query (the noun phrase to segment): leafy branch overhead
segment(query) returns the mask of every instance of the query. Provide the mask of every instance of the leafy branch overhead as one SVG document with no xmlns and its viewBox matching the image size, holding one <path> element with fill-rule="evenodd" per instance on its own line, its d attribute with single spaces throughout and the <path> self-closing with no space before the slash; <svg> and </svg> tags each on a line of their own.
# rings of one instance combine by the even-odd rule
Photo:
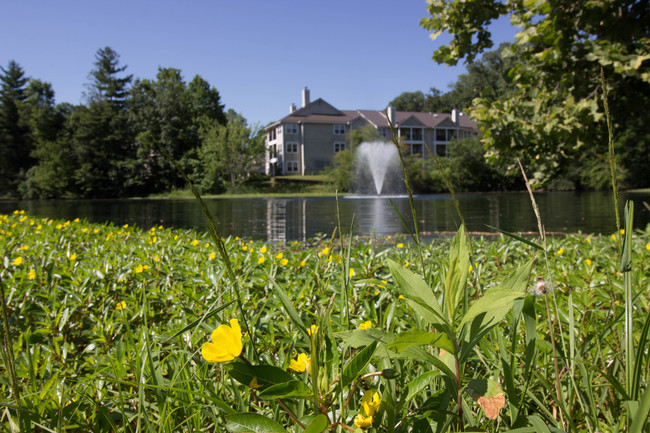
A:
<svg viewBox="0 0 650 433">
<path fill-rule="evenodd" d="M 601 67 L 606 77 L 617 147 L 622 150 L 620 163 L 625 169 L 628 186 L 644 186 L 642 172 L 650 161 L 647 137 L 650 131 L 644 119 L 650 104 L 650 10 L 644 2 L 616 0 L 590 2 L 527 0 L 522 2 L 493 0 L 465 1 L 434 0 L 429 2 L 428 9 L 430 16 L 423 19 L 420 24 L 430 31 L 434 40 L 447 31 L 452 41 L 435 49 L 433 60 L 453 66 L 462 60 L 471 65 L 480 54 L 494 46 L 490 26 L 498 19 L 508 19 L 519 31 L 513 44 L 501 54 L 515 64 L 509 70 L 509 78 L 514 85 L 512 91 L 502 94 L 495 100 L 481 96 L 472 103 L 471 115 L 480 123 L 486 144 L 493 151 L 494 158 L 519 157 L 527 164 L 536 167 L 534 182 L 542 183 L 558 173 L 565 172 L 568 165 L 579 159 L 597 162 L 605 152 L 606 139 L 602 105 L 599 99 L 599 79 Z"/>
</svg>

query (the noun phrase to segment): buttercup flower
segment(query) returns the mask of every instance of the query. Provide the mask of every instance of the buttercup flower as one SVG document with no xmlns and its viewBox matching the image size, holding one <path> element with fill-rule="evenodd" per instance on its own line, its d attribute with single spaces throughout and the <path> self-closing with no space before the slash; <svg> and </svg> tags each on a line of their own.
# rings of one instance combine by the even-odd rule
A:
<svg viewBox="0 0 650 433">
<path fill-rule="evenodd" d="M 204 343 L 201 350 L 202 356 L 206 361 L 215 363 L 222 362 L 226 362 L 232 360 L 240 355 L 243 348 L 241 330 L 237 319 L 230 319 L 230 326 L 222 324 L 211 333 L 211 342 Z"/>
<path fill-rule="evenodd" d="M 557 252 L 556 254 L 559 256 L 563 254 L 564 253 L 564 249 L 562 248 L 560 248 Z"/>
<path fill-rule="evenodd" d="M 265 262 L 265 258 L 264 256 L 260 256 L 258 259 L 257 263 L 259 264 L 263 264 Z"/>
<path fill-rule="evenodd" d="M 349 271 L 349 278 L 352 278 L 355 274 L 355 272 L 353 268 L 350 268 Z"/>
<path fill-rule="evenodd" d="M 288 259 L 284 258 L 282 259 L 281 259 L 279 263 L 280 263 L 281 266 L 286 266 L 288 263 Z"/>
<path fill-rule="evenodd" d="M 354 424 L 359 428 L 369 428 L 373 423 L 373 417 L 379 408 L 381 403 L 381 399 L 378 393 L 371 390 L 369 390 L 364 393 L 361 403 L 361 410 L 354 420 Z"/>
<path fill-rule="evenodd" d="M 23 260 L 21 256 L 19 256 L 10 263 L 15 266 L 20 266 L 22 264 Z"/>
<path fill-rule="evenodd" d="M 278 259 L 279 260 L 283 258 L 283 253 L 281 252 L 276 255 L 276 259 Z"/>
<path fill-rule="evenodd" d="M 592 261 L 589 259 L 585 259 L 585 264 L 586 262 L 587 266 L 591 266 L 592 265 Z"/>
<path fill-rule="evenodd" d="M 120 301 L 122 302 L 118 302 L 115 306 L 115 309 L 119 311 L 124 310 L 126 307 L 126 302 L 124 301 Z"/>
<path fill-rule="evenodd" d="M 369 319 L 368 321 L 364 322 L 359 325 L 359 329 L 368 329 L 372 327 L 372 323 Z"/>
<path fill-rule="evenodd" d="M 28 279 L 30 279 L 30 280 L 35 278 L 36 277 L 36 273 L 34 269 L 30 269 L 28 273 Z"/>
<path fill-rule="evenodd" d="M 302 353 L 298 355 L 296 360 L 291 359 L 289 368 L 297 372 L 302 372 L 306 371 L 310 373 L 311 361 L 307 354 Z"/>
<path fill-rule="evenodd" d="M 142 265 L 140 264 L 135 267 L 134 272 L 136 274 L 143 272 L 144 269 Z"/>
<path fill-rule="evenodd" d="M 267 248 L 268 247 L 264 246 L 260 249 L 260 253 L 264 254 L 265 253 L 267 252 Z"/>
<path fill-rule="evenodd" d="M 396 247 L 402 249 L 400 248 L 404 248 L 404 244 L 402 243 L 398 243 L 396 246 Z"/>
<path fill-rule="evenodd" d="M 317 333 L 318 329 L 318 326 L 316 325 L 311 325 L 311 327 L 307 329 L 307 333 L 311 336 L 312 336 Z"/>
<path fill-rule="evenodd" d="M 645 250 L 650 250 L 650 243 L 647 243 L 645 247 L 647 249 Z"/>
</svg>

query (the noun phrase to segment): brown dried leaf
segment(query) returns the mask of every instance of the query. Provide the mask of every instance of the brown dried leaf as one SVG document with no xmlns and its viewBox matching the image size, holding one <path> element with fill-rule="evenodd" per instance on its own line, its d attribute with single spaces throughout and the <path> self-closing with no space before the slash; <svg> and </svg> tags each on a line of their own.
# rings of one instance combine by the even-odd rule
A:
<svg viewBox="0 0 650 433">
<path fill-rule="evenodd" d="M 503 392 L 492 397 L 487 397 L 483 396 L 478 398 L 477 401 L 489 419 L 497 419 L 499 412 L 505 405 L 505 398 Z"/>
</svg>

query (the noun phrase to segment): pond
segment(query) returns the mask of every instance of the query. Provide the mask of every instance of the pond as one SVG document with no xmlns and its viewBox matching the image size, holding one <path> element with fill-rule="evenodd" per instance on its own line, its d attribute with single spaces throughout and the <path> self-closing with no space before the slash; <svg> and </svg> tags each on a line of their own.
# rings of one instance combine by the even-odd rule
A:
<svg viewBox="0 0 650 433">
<path fill-rule="evenodd" d="M 346 234 L 354 221 L 353 235 L 390 235 L 407 233 L 395 207 L 409 226 L 413 227 L 408 198 L 404 196 L 394 197 L 344 196 L 337 201 L 334 197 L 242 198 L 219 198 L 205 200 L 222 236 L 234 236 L 267 241 L 283 241 L 304 240 L 319 234 L 331 235 L 337 224 L 337 213 Z M 76 218 L 86 219 L 92 222 L 136 225 L 143 228 L 161 225 L 168 227 L 206 229 L 205 219 L 197 202 L 191 199 L 122 199 L 114 200 L 0 201 L 0 213 L 8 213 L 21 208 L 33 216 L 69 220 Z M 612 193 L 598 192 L 548 192 L 535 194 L 543 223 L 547 232 L 613 233 L 616 228 Z M 465 193 L 457 195 L 468 230 L 475 232 L 493 232 L 491 226 L 514 232 L 537 232 L 537 222 L 527 193 Z M 454 232 L 460 223 L 450 194 L 415 196 L 414 203 L 420 232 L 425 236 L 434 236 L 441 232 Z M 620 201 L 623 205 L 627 199 L 635 201 L 634 224 L 636 228 L 645 228 L 650 222 L 650 213 L 643 205 L 643 201 L 650 203 L 650 193 L 628 193 L 621 193 Z"/>
</svg>

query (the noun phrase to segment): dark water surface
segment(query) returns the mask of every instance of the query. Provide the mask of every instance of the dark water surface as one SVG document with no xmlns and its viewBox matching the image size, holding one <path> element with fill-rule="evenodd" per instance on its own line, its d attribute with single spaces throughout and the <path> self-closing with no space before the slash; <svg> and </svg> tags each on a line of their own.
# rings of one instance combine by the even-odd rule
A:
<svg viewBox="0 0 650 433">
<path fill-rule="evenodd" d="M 337 225 L 337 202 L 335 198 L 222 198 L 205 200 L 218 225 L 218 229 L 223 236 L 231 235 L 259 240 L 278 241 L 302 240 L 320 233 L 331 234 Z M 136 225 L 143 228 L 161 225 L 168 227 L 206 229 L 205 219 L 198 204 L 193 199 L 133 199 L 123 200 L 0 201 L 0 213 L 8 213 L 21 208 L 33 216 L 70 220 L 78 217 L 92 222 Z M 616 228 L 612 193 L 596 192 L 583 193 L 569 192 L 535 193 L 543 224 L 547 232 L 613 233 Z M 492 231 L 487 225 L 515 232 L 537 232 L 537 222 L 527 193 L 465 193 L 457 196 L 469 231 Z M 407 233 L 390 200 L 412 227 L 408 197 L 341 197 L 338 202 L 342 228 L 347 232 L 354 217 L 354 234 L 361 235 Z M 420 231 L 425 235 L 434 235 L 439 232 L 456 231 L 459 222 L 450 194 L 415 196 L 414 203 Z M 643 207 L 642 201 L 650 203 L 650 193 L 621 193 L 620 200 L 623 205 L 627 199 L 635 201 L 634 224 L 636 228 L 645 228 L 650 222 L 650 212 Z"/>
</svg>

